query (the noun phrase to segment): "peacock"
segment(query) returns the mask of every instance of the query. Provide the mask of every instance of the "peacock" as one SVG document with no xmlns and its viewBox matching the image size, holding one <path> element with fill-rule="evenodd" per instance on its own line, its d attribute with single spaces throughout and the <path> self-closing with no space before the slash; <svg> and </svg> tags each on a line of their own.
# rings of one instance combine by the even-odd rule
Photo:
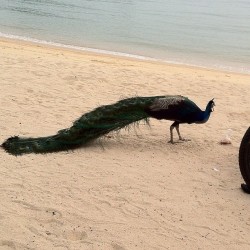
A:
<svg viewBox="0 0 250 250">
<path fill-rule="evenodd" d="M 15 155 L 20 155 L 30 153 L 46 153 L 72 149 L 85 144 L 107 134 L 112 131 L 117 131 L 131 124 L 144 120 L 147 122 L 149 118 L 154 118 L 160 120 L 164 119 L 174 121 L 170 128 L 170 143 L 174 143 L 173 136 L 173 129 L 175 128 L 179 137 L 179 140 L 184 140 L 179 131 L 179 124 L 184 123 L 203 123 L 207 122 L 215 104 L 213 99 L 208 103 L 204 112 L 192 101 L 186 97 L 179 95 L 167 95 L 165 96 L 135 97 L 123 99 L 113 104 L 101 106 L 81 116 L 80 118 L 73 122 L 73 125 L 69 128 L 58 131 L 55 135 L 45 137 L 27 138 L 16 136 L 8 138 L 1 146 L 9 153 Z"/>
</svg>

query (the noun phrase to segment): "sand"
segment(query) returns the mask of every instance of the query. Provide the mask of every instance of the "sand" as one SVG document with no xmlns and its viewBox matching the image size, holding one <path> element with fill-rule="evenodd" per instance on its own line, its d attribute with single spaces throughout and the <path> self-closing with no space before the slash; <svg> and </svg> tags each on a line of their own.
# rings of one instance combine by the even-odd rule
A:
<svg viewBox="0 0 250 250">
<path fill-rule="evenodd" d="M 123 130 L 118 134 L 113 134 L 88 146 L 71 151 L 40 155 L 31 154 L 15 158 L 0 149 L 0 249 L 111 249 L 115 250 L 152 249 L 250 249 L 250 196 L 241 191 L 240 185 L 243 181 L 238 167 L 238 150 L 243 135 L 250 124 L 250 75 L 241 74 L 125 58 L 62 49 L 8 40 L 0 40 L 0 143 L 12 135 L 29 136 L 42 136 L 54 134 L 59 130 L 70 126 L 72 122 L 86 112 L 100 105 L 113 103 L 124 97 L 176 94 L 187 96 L 203 109 L 211 98 L 215 98 L 216 106 L 208 123 L 200 125 L 181 125 L 180 129 L 183 136 L 191 139 L 191 142 L 168 144 L 170 121 L 151 120 L 151 128 L 142 123 L 137 129 Z M 232 130 L 231 145 L 220 145 L 219 141 L 224 138 L 228 129 Z"/>
</svg>

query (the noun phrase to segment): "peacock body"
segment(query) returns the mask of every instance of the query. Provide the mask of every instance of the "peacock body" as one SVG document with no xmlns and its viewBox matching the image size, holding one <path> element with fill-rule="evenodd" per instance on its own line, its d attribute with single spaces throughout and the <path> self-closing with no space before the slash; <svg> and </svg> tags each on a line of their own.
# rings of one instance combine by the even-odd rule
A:
<svg viewBox="0 0 250 250">
<path fill-rule="evenodd" d="M 214 104 L 213 99 L 209 102 L 205 111 L 203 111 L 193 102 L 186 97 L 178 95 L 176 96 L 163 96 L 141 97 L 136 97 L 124 99 L 110 105 L 101 106 L 85 114 L 76 120 L 70 128 L 58 131 L 57 134 L 51 136 L 34 138 L 24 138 L 17 136 L 11 137 L 4 142 L 1 146 L 9 153 L 14 155 L 18 155 L 30 153 L 45 153 L 71 149 L 81 146 L 110 132 L 113 131 L 119 130 L 133 123 L 150 118 L 163 119 L 175 121 L 170 128 L 171 137 L 170 142 L 173 142 L 173 128 L 176 128 L 180 140 L 184 139 L 180 136 L 179 129 L 179 123 L 203 123 L 208 120 Z"/>
</svg>

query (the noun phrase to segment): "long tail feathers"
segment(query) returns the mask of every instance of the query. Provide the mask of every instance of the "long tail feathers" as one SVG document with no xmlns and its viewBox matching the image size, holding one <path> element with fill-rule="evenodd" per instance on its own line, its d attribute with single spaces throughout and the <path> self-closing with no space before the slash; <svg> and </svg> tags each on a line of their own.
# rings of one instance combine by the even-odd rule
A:
<svg viewBox="0 0 250 250">
<path fill-rule="evenodd" d="M 145 111 L 146 108 L 152 104 L 157 97 L 137 97 L 133 98 L 125 99 L 113 104 L 99 107 L 92 111 L 85 114 L 73 123 L 73 126 L 67 129 L 60 130 L 56 135 L 46 137 L 30 138 L 24 138 L 16 136 L 8 139 L 1 145 L 7 152 L 14 155 L 18 155 L 30 153 L 45 153 L 66 150 L 75 148 L 85 144 L 88 142 L 98 138 L 112 131 L 118 130 L 143 119 L 147 119 L 149 116 Z"/>
<path fill-rule="evenodd" d="M 69 148 L 68 145 L 62 143 L 61 144 L 59 140 L 57 140 L 56 136 L 43 137 L 37 138 L 24 138 L 16 136 L 8 139 L 2 144 L 2 147 L 9 153 L 14 155 L 18 155 L 32 153 L 40 153 L 53 152 L 61 150 L 65 150 Z"/>
</svg>

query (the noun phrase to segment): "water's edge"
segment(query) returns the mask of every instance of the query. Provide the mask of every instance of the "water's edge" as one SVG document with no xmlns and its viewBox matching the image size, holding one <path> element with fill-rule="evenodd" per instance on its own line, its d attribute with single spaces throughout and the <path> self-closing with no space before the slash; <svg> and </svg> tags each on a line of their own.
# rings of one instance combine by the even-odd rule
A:
<svg viewBox="0 0 250 250">
<path fill-rule="evenodd" d="M 248 70 L 244 69 L 240 69 L 232 67 L 220 65 L 214 66 L 214 67 L 210 65 L 209 66 L 197 64 L 189 63 L 184 63 L 180 61 L 166 60 L 150 57 L 138 55 L 125 53 L 116 51 L 112 51 L 94 48 L 84 47 L 67 44 L 64 44 L 51 41 L 41 40 L 34 38 L 15 35 L 9 34 L 7 34 L 0 32 L 0 38 L 10 40 L 27 42 L 33 44 L 48 46 L 67 49 L 77 51 L 82 51 L 89 52 L 97 54 L 115 56 L 145 61 L 149 61 L 169 64 L 172 65 L 191 67 L 218 71 L 225 72 L 242 74 L 246 75 L 250 75 L 250 71 L 249 73 Z"/>
</svg>

